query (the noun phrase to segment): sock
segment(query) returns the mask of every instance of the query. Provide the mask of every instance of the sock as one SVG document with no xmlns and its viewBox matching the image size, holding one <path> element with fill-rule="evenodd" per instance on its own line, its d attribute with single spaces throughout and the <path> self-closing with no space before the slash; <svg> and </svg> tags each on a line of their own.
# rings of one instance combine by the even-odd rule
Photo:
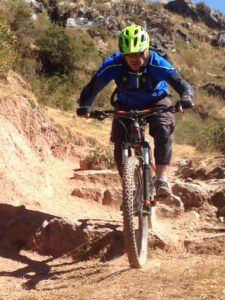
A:
<svg viewBox="0 0 225 300">
<path fill-rule="evenodd" d="M 166 182 L 168 181 L 168 179 L 166 175 L 161 175 L 157 177 L 157 181 L 158 180 Z"/>
</svg>

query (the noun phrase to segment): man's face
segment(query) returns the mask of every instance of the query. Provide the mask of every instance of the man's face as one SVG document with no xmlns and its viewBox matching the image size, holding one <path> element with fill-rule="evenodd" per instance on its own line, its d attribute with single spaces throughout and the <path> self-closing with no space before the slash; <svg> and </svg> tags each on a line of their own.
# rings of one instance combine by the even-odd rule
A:
<svg viewBox="0 0 225 300">
<path fill-rule="evenodd" d="M 145 52 L 137 53 L 127 54 L 123 54 L 123 56 L 131 70 L 136 71 L 138 71 L 145 65 L 146 61 L 146 60 L 149 54 L 149 51 L 147 50 L 143 51 Z"/>
</svg>

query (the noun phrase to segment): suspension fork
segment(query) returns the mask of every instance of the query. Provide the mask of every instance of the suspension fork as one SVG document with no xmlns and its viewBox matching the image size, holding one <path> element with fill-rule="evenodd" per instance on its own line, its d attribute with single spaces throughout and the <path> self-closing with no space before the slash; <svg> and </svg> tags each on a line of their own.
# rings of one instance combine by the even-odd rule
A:
<svg viewBox="0 0 225 300">
<path fill-rule="evenodd" d="M 146 204 L 149 204 L 150 199 L 151 201 L 150 188 L 149 190 L 150 184 L 150 148 L 149 144 L 146 140 L 144 143 L 143 141 L 143 170 L 144 188 L 144 200 Z"/>
<path fill-rule="evenodd" d="M 123 166 L 126 160 L 127 160 L 130 155 L 130 143 L 124 142 L 122 145 L 122 164 Z"/>
<path fill-rule="evenodd" d="M 152 197 L 152 193 L 150 191 L 150 184 L 151 186 L 150 180 L 151 170 L 150 172 L 150 167 L 152 163 L 151 158 L 152 160 L 151 155 L 150 146 L 148 142 L 146 141 L 145 141 L 141 143 L 141 146 L 143 150 L 142 156 L 143 155 L 142 165 L 143 171 L 143 186 L 144 188 L 143 193 L 144 199 L 147 203 L 148 202 L 150 201 Z M 122 163 L 123 165 L 130 155 L 130 150 L 131 144 L 129 143 L 124 142 L 122 145 Z"/>
</svg>

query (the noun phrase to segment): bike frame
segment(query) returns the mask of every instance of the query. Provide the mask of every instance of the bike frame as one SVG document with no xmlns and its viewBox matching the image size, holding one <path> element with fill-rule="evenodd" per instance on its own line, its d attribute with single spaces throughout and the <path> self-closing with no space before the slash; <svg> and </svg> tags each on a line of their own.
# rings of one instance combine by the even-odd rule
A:
<svg viewBox="0 0 225 300">
<path fill-rule="evenodd" d="M 153 163 L 152 162 L 152 153 L 150 145 L 145 139 L 144 130 L 146 122 L 145 123 L 143 119 L 139 119 L 137 114 L 134 114 L 134 117 L 130 118 L 131 119 L 131 123 L 130 127 L 131 131 L 130 136 L 130 141 L 124 142 L 122 144 L 122 163 L 124 164 L 127 159 L 131 156 L 131 153 L 130 148 L 134 149 L 135 153 L 135 155 L 139 158 L 142 165 L 144 184 L 144 188 L 143 193 L 144 201 L 146 204 L 150 201 L 152 200 L 153 202 L 153 191 L 151 194 L 149 189 L 150 185 L 150 168 Z"/>
<path fill-rule="evenodd" d="M 96 110 L 91 113 L 91 117 L 101 120 L 106 119 L 109 115 L 113 115 L 114 119 L 116 119 L 122 123 L 122 119 L 128 119 L 131 121 L 130 128 L 130 133 L 127 133 L 127 140 L 122 143 L 122 163 L 124 164 L 127 159 L 131 156 L 131 149 L 134 149 L 136 156 L 140 158 L 142 164 L 144 184 L 144 190 L 143 192 L 144 202 L 150 204 L 150 201 L 154 201 L 154 193 L 152 189 L 150 189 L 150 175 L 151 169 L 153 165 L 152 158 L 152 153 L 150 144 L 145 140 L 144 128 L 147 123 L 147 118 L 151 116 L 152 113 L 157 112 L 162 112 L 169 111 L 174 112 L 178 110 L 173 106 L 155 106 L 157 107 L 141 110 L 132 110 L 128 111 L 118 110 Z M 127 130 L 126 126 L 123 127 Z"/>
</svg>

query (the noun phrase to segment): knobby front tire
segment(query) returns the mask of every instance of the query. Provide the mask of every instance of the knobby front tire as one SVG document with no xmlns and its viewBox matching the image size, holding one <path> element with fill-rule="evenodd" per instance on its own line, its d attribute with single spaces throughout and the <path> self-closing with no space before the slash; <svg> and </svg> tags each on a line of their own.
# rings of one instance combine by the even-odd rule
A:
<svg viewBox="0 0 225 300">
<path fill-rule="evenodd" d="M 123 215 L 124 235 L 129 263 L 131 267 L 136 268 L 142 268 L 145 264 L 147 259 L 148 245 L 148 222 L 149 216 L 141 214 L 143 202 L 143 174 L 141 162 L 137 157 L 129 157 L 124 164 L 123 171 Z"/>
</svg>

